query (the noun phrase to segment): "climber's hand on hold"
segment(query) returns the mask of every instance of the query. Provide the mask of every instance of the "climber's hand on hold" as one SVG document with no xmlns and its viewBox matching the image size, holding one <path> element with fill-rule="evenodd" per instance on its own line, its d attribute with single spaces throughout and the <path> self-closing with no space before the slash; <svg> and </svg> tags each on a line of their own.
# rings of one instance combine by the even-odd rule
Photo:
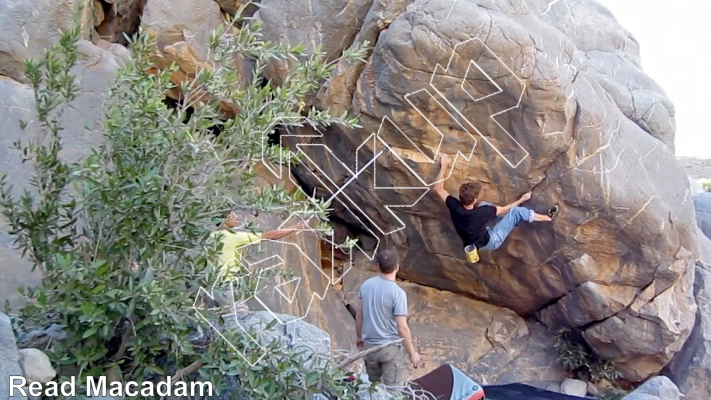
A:
<svg viewBox="0 0 711 400">
<path fill-rule="evenodd" d="M 526 192 L 528 193 L 523 194 L 520 199 L 520 202 L 523 203 L 531 199 L 532 195 L 531 192 Z"/>
<path fill-rule="evenodd" d="M 445 168 L 449 166 L 451 162 L 451 159 L 449 155 L 444 153 L 441 153 L 440 158 L 440 164 L 442 168 Z"/>
</svg>

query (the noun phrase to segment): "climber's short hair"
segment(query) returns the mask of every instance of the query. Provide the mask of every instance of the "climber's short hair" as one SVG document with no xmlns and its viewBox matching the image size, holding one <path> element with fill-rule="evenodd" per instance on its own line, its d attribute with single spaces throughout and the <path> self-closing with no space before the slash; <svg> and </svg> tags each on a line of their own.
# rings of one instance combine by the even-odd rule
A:
<svg viewBox="0 0 711 400">
<path fill-rule="evenodd" d="M 461 185 L 459 193 L 460 201 L 465 205 L 469 205 L 475 202 L 479 195 L 481 191 L 481 186 L 479 183 L 471 182 L 466 182 Z"/>
<path fill-rule="evenodd" d="M 377 259 L 379 266 L 381 272 L 385 274 L 392 273 L 396 269 L 399 264 L 399 257 L 397 252 L 393 248 L 389 248 L 382 251 L 378 252 Z"/>
</svg>

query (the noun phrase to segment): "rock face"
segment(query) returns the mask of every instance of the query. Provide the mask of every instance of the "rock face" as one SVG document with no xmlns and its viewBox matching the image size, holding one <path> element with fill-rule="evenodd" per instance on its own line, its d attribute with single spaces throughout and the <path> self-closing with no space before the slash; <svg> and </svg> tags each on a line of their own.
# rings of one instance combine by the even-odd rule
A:
<svg viewBox="0 0 711 400">
<path fill-rule="evenodd" d="M 698 307 L 696 323 L 690 336 L 683 348 L 669 365 L 667 373 L 685 395 L 687 400 L 706 400 L 711 390 L 711 272 L 697 266 L 694 292 Z"/>
<path fill-rule="evenodd" d="M 658 376 L 649 380 L 633 392 L 623 398 L 622 400 L 680 400 L 680 394 L 678 389 L 670 379 L 665 376 Z"/>
<path fill-rule="evenodd" d="M 14 333 L 13 332 L 11 322 L 8 316 L 0 312 L 0 399 L 5 400 L 21 398 L 26 399 L 19 392 L 15 392 L 14 396 L 10 397 L 9 385 L 10 381 L 9 376 L 22 376 L 23 372 L 19 364 L 19 354 L 16 346 Z"/>
<path fill-rule="evenodd" d="M 61 156 L 68 160 L 78 160 L 88 155 L 93 147 L 101 143 L 104 137 L 94 131 L 102 122 L 106 105 L 105 91 L 115 82 L 118 70 L 124 61 L 108 51 L 99 48 L 82 39 L 78 44 L 79 61 L 73 71 L 77 79 L 78 93 L 72 104 L 66 110 L 62 118 L 64 129 L 62 133 L 63 148 Z M 30 87 L 0 75 L 0 120 L 5 124 L 0 136 L 0 171 L 7 173 L 7 181 L 14 186 L 14 195 L 19 196 L 28 185 L 29 180 L 34 172 L 30 164 L 21 162 L 21 154 L 10 146 L 17 140 L 37 139 L 36 118 L 33 93 Z M 17 297 L 16 288 L 21 285 L 36 285 L 41 278 L 38 271 L 32 272 L 28 263 L 22 260 L 17 252 L 11 249 L 12 239 L 8 234 L 7 222 L 3 216 L 0 220 L 0 273 L 3 277 L 0 281 L 0 302 Z M 21 129 L 19 123 L 21 119 L 29 123 L 26 132 Z"/>
<path fill-rule="evenodd" d="M 237 320 L 229 317 L 225 319 L 227 328 L 237 329 L 235 322 L 247 330 L 254 330 L 257 334 L 257 340 L 265 346 L 276 340 L 282 344 L 284 348 L 306 350 L 302 355 L 307 369 L 312 369 L 323 363 L 330 354 L 331 343 L 329 334 L 325 331 L 293 316 L 284 314 L 274 314 L 262 311 L 237 315 Z M 283 325 L 278 323 L 270 330 L 265 329 L 270 323 L 274 321 L 276 316 L 281 321 L 294 321 Z"/>
<path fill-rule="evenodd" d="M 188 81 L 203 66 L 208 56 L 208 39 L 214 30 L 223 24 L 223 20 L 219 5 L 213 0 L 152 0 L 146 3 L 141 22 L 147 32 L 156 38 L 154 63 L 157 68 L 164 69 L 175 63 L 179 69 L 171 77 L 173 82 L 177 84 Z"/>
<path fill-rule="evenodd" d="M 564 375 L 562 369 L 555 358 L 555 351 L 550 342 L 545 339 L 542 327 L 536 324 L 529 325 L 512 311 L 451 293 L 406 282 L 398 282 L 408 295 L 408 323 L 413 335 L 413 343 L 423 359 L 424 367 L 416 370 L 410 369 L 411 378 L 416 378 L 446 362 L 454 365 L 482 384 L 501 384 L 525 381 L 561 381 Z M 347 304 L 353 304 L 358 301 L 357 294 L 362 282 L 378 273 L 356 267 L 344 276 L 343 287 Z"/>
<path fill-rule="evenodd" d="M 706 192 L 695 195 L 693 199 L 695 207 L 696 212 L 697 224 L 699 228 L 707 236 L 705 237 L 711 238 L 711 192 Z"/>
<path fill-rule="evenodd" d="M 687 179 L 673 156 L 674 108 L 659 86 L 641 71 L 638 44 L 603 7 L 588 1 L 549 2 L 544 0 L 519 2 L 417 0 L 374 28 L 377 41 L 366 65 L 339 68 L 329 87 L 334 97 L 320 96 L 324 107 L 347 107 L 361 118 L 362 129 L 348 131 L 335 125 L 317 142 L 326 146 L 301 147 L 310 160 L 296 170 L 301 182 L 329 197 L 319 180 L 340 186 L 347 171 L 379 154 L 377 161 L 343 191 L 342 204 L 334 204 L 334 215 L 362 232 L 367 231 L 406 251 L 401 277 L 410 281 L 468 295 L 506 307 L 524 316 L 539 312 L 545 321 L 585 327 L 587 340 L 600 354 L 617 357 L 625 378 L 641 381 L 667 364 L 691 332 L 695 311 L 690 276 L 697 254 L 694 214 Z M 433 159 L 440 152 L 458 156 L 445 186 L 454 195 L 462 182 L 470 178 L 483 183 L 483 200 L 504 204 L 531 190 L 534 198 L 526 205 L 542 213 L 552 203 L 560 203 L 561 212 L 553 224 L 521 224 L 498 251 L 484 254 L 479 265 L 468 265 L 444 204 L 435 195 L 426 193 L 440 167 Z M 293 138 L 291 145 L 315 143 L 313 139 Z M 286 15 L 283 25 L 291 24 L 296 15 Z"/>
<path fill-rule="evenodd" d="M 51 47 L 59 37 L 59 30 L 66 30 L 72 27 L 75 21 L 74 16 L 79 7 L 83 7 L 78 21 L 84 38 L 88 38 L 90 30 L 93 26 L 93 0 L 39 0 L 30 2 L 21 0 L 1 0 L 0 5 L 0 75 L 6 75 L 18 81 L 25 81 L 24 70 L 24 61 L 28 59 L 37 59 L 43 56 L 45 49 Z"/>
<path fill-rule="evenodd" d="M 140 17 L 147 0 L 106 0 L 99 2 L 95 0 L 95 12 L 104 18 L 94 18 L 94 22 L 97 34 L 104 40 L 115 43 L 127 44 L 124 34 L 130 35 L 136 32 L 140 23 Z"/>
<path fill-rule="evenodd" d="M 306 51 L 313 51 L 316 44 L 322 45 L 322 51 L 326 53 L 326 58 L 330 61 L 340 56 L 342 51 L 350 46 L 373 1 L 323 0 L 316 2 L 309 2 L 307 7 L 302 3 L 285 0 L 262 0 L 254 17 L 264 22 L 262 34 L 266 39 L 273 42 L 289 43 L 293 45 L 304 44 Z M 266 72 L 267 77 L 279 83 L 286 75 L 286 63 L 272 63 Z"/>
</svg>

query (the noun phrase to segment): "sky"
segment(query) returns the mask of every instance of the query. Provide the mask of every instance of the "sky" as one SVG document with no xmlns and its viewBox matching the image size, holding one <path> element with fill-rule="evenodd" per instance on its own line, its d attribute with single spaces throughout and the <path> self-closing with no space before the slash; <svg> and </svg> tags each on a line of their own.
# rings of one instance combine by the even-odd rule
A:
<svg viewBox="0 0 711 400">
<path fill-rule="evenodd" d="M 708 17 L 711 10 L 710 0 L 682 0 L 673 2 L 668 0 L 596 0 L 612 12 L 620 24 L 635 37 L 639 44 L 643 70 L 662 87 L 667 95 L 674 102 L 676 113 L 676 135 L 675 144 L 677 156 L 686 156 L 711 158 L 711 108 L 711 28 Z"/>
</svg>

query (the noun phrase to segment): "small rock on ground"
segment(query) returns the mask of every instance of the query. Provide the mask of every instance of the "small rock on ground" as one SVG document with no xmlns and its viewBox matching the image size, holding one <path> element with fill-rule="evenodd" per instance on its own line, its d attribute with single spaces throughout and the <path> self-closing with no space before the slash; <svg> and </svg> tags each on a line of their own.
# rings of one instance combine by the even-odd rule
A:
<svg viewBox="0 0 711 400">
<path fill-rule="evenodd" d="M 39 349 L 29 348 L 19 350 L 19 362 L 26 378 L 31 382 L 36 381 L 42 383 L 46 383 L 52 380 L 56 376 L 56 372 L 52 366 L 50 361 L 47 355 Z"/>
<path fill-rule="evenodd" d="M 580 397 L 584 397 L 587 395 L 588 387 L 587 383 L 583 381 L 575 379 L 567 379 L 561 384 L 560 393 Z"/>
</svg>

